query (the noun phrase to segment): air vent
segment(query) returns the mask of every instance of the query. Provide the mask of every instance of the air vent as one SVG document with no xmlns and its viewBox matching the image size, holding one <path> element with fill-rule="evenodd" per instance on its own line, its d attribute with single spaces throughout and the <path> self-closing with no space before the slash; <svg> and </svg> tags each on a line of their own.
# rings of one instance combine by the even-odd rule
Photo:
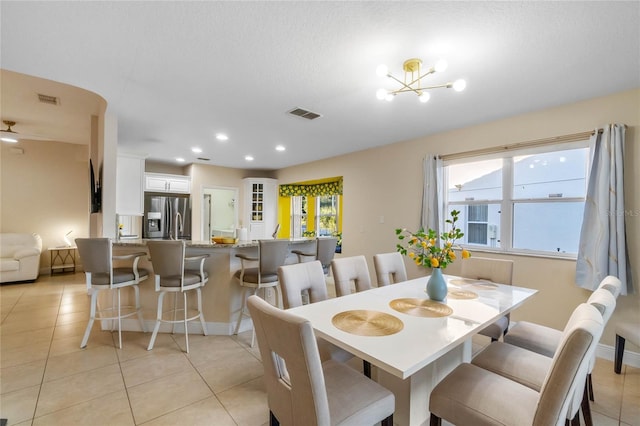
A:
<svg viewBox="0 0 640 426">
<path fill-rule="evenodd" d="M 301 117 L 306 119 L 311 120 L 321 117 L 321 115 L 301 108 L 296 108 L 288 112 L 290 114 Z"/>
<path fill-rule="evenodd" d="M 57 97 L 48 95 L 40 94 L 38 94 L 38 98 L 40 102 L 52 105 L 59 105 L 59 100 Z"/>
<path fill-rule="evenodd" d="M 197 160 L 206 161 L 210 161 L 210 158 L 198 157 Z"/>
</svg>

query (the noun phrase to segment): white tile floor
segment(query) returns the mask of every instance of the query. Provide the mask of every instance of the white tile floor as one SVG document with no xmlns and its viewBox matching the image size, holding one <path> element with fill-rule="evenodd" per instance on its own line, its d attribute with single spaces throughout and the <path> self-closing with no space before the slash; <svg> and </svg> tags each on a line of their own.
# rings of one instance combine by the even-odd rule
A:
<svg viewBox="0 0 640 426">
<path fill-rule="evenodd" d="M 89 301 L 84 284 L 84 274 L 40 277 L 34 284 L 0 285 L 0 344 L 0 418 L 8 418 L 8 425 L 237 425 L 262 425 L 268 423 L 268 411 L 258 350 L 247 347 L 252 333 L 247 332 L 238 337 L 190 335 L 190 354 L 183 353 L 184 339 L 182 335 L 160 334 L 152 351 L 146 351 L 150 333 L 123 333 L 123 350 L 117 349 L 117 333 L 102 331 L 95 325 L 86 350 L 78 348 L 88 317 Z M 614 375 L 611 361 L 599 360 L 593 375 L 596 400 L 592 407 L 595 425 L 640 425 L 640 370 L 625 366 L 622 375 Z"/>
</svg>

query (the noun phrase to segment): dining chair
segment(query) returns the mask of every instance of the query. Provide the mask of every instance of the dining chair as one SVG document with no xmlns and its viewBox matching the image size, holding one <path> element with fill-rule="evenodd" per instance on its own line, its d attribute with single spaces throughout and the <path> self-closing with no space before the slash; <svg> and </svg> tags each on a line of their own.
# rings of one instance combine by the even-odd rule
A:
<svg viewBox="0 0 640 426">
<path fill-rule="evenodd" d="M 407 279 L 407 274 L 406 269 L 402 255 L 398 252 L 387 253 L 377 254 L 373 256 L 378 286 L 384 286 L 399 282 L 406 281 Z"/>
<path fill-rule="evenodd" d="M 276 239 L 272 240 L 258 240 L 258 257 L 249 256 L 243 253 L 235 254 L 241 260 L 241 268 L 234 273 L 234 277 L 238 282 L 242 288 L 240 313 L 238 317 L 234 334 L 238 334 L 243 317 L 251 317 L 246 310 L 247 307 L 246 302 L 248 294 L 255 295 L 262 289 L 263 299 L 267 300 L 266 290 L 272 288 L 275 290 L 275 304 L 278 304 L 278 277 L 277 272 L 279 267 L 285 264 L 286 259 L 288 252 L 289 240 L 285 239 Z M 252 336 L 251 348 L 255 343 L 255 330 Z M 250 266 L 257 264 L 257 266 Z"/>
<path fill-rule="evenodd" d="M 552 364 L 552 358 L 508 343 L 494 342 L 472 359 L 472 364 L 514 380 L 537 391 L 542 387 L 542 379 Z M 573 424 L 579 425 L 579 409 L 582 408 L 585 424 L 589 426 L 593 425 L 589 402 L 589 383 L 588 378 L 583 386 L 577 388 L 567 417 Z M 607 323 L 616 307 L 616 299 L 607 289 L 598 289 L 590 297 L 586 303 L 597 308 L 602 316 L 603 328 Z M 596 356 L 594 352 L 590 361 L 587 366 L 587 379 L 595 365 Z M 559 345 L 566 332 L 566 326 L 564 332 L 560 332 Z"/>
<path fill-rule="evenodd" d="M 315 240 L 315 251 L 309 251 L 293 250 L 292 253 L 296 254 L 300 263 L 310 260 L 317 260 L 321 262 L 322 268 L 325 275 L 328 275 L 330 264 L 334 257 L 338 239 L 335 237 L 320 237 Z"/>
<path fill-rule="evenodd" d="M 461 262 L 461 276 L 465 278 L 489 281 L 495 283 L 510 285 L 512 284 L 513 266 L 513 261 L 497 259 L 477 257 L 471 257 Z M 508 332 L 510 321 L 510 314 L 506 314 L 479 332 L 479 334 L 490 337 L 492 341 L 497 341 Z"/>
<path fill-rule="evenodd" d="M 204 269 L 204 264 L 208 254 L 186 257 L 186 246 L 184 240 L 166 241 L 146 241 L 155 276 L 155 290 L 158 294 L 156 322 L 147 350 L 152 350 L 160 327 L 162 323 L 174 324 L 171 332 L 175 332 L 175 325 L 181 323 L 184 327 L 186 351 L 189 354 L 188 322 L 200 319 L 203 335 L 208 335 L 202 307 L 202 289 L 208 281 L 208 273 Z M 195 315 L 189 317 L 188 292 L 195 290 L 197 298 L 197 307 Z M 169 311 L 164 311 L 164 298 L 167 293 L 174 293 L 173 308 Z M 182 308 L 178 308 L 178 293 L 182 293 Z M 182 318 L 178 319 L 177 312 L 183 312 Z M 167 318 L 172 315 L 171 319 Z"/>
<path fill-rule="evenodd" d="M 372 289 L 372 285 L 366 260 L 363 255 L 349 257 L 339 258 L 331 260 L 331 269 L 333 274 L 336 290 L 336 295 L 339 297 L 350 294 L 352 288 L 351 283 L 354 282 L 356 292 Z"/>
<path fill-rule="evenodd" d="M 512 345 L 518 346 L 549 357 L 553 357 L 559 344 L 562 334 L 559 330 L 549 327 L 525 321 L 519 321 L 510 329 L 508 334 L 504 336 L 504 341 Z M 613 276 L 606 276 L 600 283 L 596 291 L 602 289 L 609 292 L 616 299 L 620 293 L 622 284 L 618 278 Z M 587 382 L 589 397 L 590 401 L 594 401 L 594 397 L 591 373 L 587 375 Z M 594 358 L 593 363 L 596 363 Z"/>
<path fill-rule="evenodd" d="M 324 273 L 320 261 L 316 261 L 285 265 L 278 268 L 278 277 L 282 290 L 283 308 L 287 309 L 304 305 L 304 299 L 303 295 L 307 295 L 309 303 L 314 303 L 328 299 L 328 295 Z M 338 347 L 323 339 L 318 338 L 318 347 L 320 354 L 322 360 L 334 359 L 340 362 L 345 362 L 353 358 L 352 354 Z"/>
<path fill-rule="evenodd" d="M 248 306 L 253 319 L 264 369 L 264 379 L 270 413 L 270 425 L 373 425 L 379 422 L 384 426 L 392 426 L 395 407 L 395 398 L 393 393 L 349 367 L 333 360 L 321 361 L 313 328 L 310 322 L 289 312 L 276 308 L 257 296 L 253 295 L 248 298 Z"/>
<path fill-rule="evenodd" d="M 636 346 L 640 346 L 640 328 L 637 323 L 627 322 L 620 322 L 616 324 L 615 331 L 616 335 L 615 348 L 615 353 L 614 372 L 620 375 L 622 367 L 625 344 L 627 340 Z"/>
<path fill-rule="evenodd" d="M 464 363 L 455 368 L 451 373 L 438 383 L 431 393 L 429 403 L 432 426 L 440 425 L 442 419 L 457 425 L 525 425 L 544 426 L 565 424 L 576 392 L 583 388 L 589 361 L 594 354 L 604 326 L 602 316 L 595 306 L 583 302 L 576 308 L 569 319 L 558 350 L 545 374 L 539 391 L 516 381 L 473 364 Z"/>
<path fill-rule="evenodd" d="M 146 252 L 140 252 L 123 255 L 113 256 L 112 243 L 109 238 L 76 238 L 75 241 L 82 263 L 85 272 L 87 289 L 91 298 L 90 307 L 90 317 L 80 347 L 85 348 L 87 344 L 93 324 L 95 320 L 117 320 L 118 328 L 118 340 L 119 348 L 122 349 L 122 319 L 136 314 L 140 323 L 141 330 L 145 333 L 145 329 L 140 302 L 139 283 L 149 278 L 149 271 L 143 268 L 138 268 L 139 259 L 146 256 Z M 98 296 L 100 292 L 104 292 L 108 290 L 115 290 L 110 307 L 102 309 L 98 308 Z M 131 287 L 134 291 L 134 305 L 121 305 L 121 289 Z M 114 266 L 114 261 L 131 261 L 131 266 Z M 122 309 L 128 311 L 123 314 Z"/>
</svg>

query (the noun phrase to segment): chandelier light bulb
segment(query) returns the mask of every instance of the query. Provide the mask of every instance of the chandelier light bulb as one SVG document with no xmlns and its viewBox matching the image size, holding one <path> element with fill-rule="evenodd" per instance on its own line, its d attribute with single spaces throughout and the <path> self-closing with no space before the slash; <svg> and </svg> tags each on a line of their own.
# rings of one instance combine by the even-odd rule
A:
<svg viewBox="0 0 640 426">
<path fill-rule="evenodd" d="M 389 102 L 393 101 L 394 97 L 395 96 L 389 93 L 385 96 L 385 98 L 384 99 Z"/>
<path fill-rule="evenodd" d="M 435 63 L 435 71 L 438 72 L 442 72 L 446 70 L 448 66 L 448 64 L 444 59 L 443 61 L 442 59 Z"/>
<path fill-rule="evenodd" d="M 462 79 L 457 79 L 453 84 L 453 89 L 458 92 L 463 91 L 466 87 L 466 81 Z"/>
<path fill-rule="evenodd" d="M 422 92 L 419 96 L 419 100 L 421 103 L 425 103 L 429 101 L 430 97 L 430 94 L 426 92 Z"/>
<path fill-rule="evenodd" d="M 386 99 L 386 98 L 388 94 L 388 91 L 385 89 L 382 88 L 377 90 L 376 95 L 377 99 L 382 100 Z"/>
<path fill-rule="evenodd" d="M 386 65 L 382 64 L 378 66 L 376 70 L 376 74 L 381 77 L 386 77 L 388 74 L 388 68 Z"/>
</svg>

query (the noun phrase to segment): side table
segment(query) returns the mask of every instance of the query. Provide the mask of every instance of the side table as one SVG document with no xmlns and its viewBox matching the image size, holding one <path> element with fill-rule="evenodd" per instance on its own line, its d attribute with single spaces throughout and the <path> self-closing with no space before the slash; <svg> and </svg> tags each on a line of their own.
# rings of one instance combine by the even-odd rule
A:
<svg viewBox="0 0 640 426">
<path fill-rule="evenodd" d="M 57 271 L 60 272 L 75 272 L 76 266 L 76 246 L 71 246 L 67 247 L 60 247 L 48 248 L 50 255 L 50 262 L 51 276 Z"/>
</svg>

